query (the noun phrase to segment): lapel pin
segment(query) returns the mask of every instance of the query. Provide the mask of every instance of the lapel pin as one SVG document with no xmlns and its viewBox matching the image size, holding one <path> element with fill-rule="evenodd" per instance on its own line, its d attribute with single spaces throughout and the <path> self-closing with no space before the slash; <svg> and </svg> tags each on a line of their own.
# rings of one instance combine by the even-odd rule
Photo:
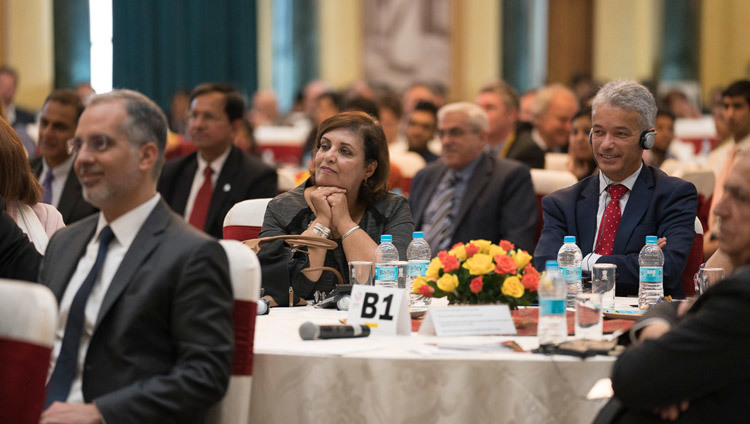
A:
<svg viewBox="0 0 750 424">
<path fill-rule="evenodd" d="M 223 187 L 223 191 L 225 192 L 229 192 L 231 188 L 231 185 L 228 183 L 226 183 Z"/>
</svg>

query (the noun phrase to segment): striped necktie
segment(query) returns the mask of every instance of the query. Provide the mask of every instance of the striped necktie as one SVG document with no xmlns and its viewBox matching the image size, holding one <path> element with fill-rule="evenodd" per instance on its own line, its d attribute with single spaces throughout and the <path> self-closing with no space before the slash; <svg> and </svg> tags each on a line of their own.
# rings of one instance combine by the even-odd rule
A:
<svg viewBox="0 0 750 424">
<path fill-rule="evenodd" d="M 43 197 L 42 202 L 48 204 L 52 204 L 52 185 L 54 178 L 53 174 L 51 169 L 49 169 L 46 174 L 42 184 L 43 188 Z"/>
<path fill-rule="evenodd" d="M 455 200 L 455 186 L 459 179 L 457 173 L 449 171 L 448 175 L 437 188 L 437 195 L 433 199 L 433 203 L 436 207 L 433 217 L 431 225 L 429 229 L 425 229 L 425 237 L 429 244 L 436 251 L 445 250 L 449 245 L 453 231 L 453 225 L 455 217 L 453 211 Z"/>
</svg>

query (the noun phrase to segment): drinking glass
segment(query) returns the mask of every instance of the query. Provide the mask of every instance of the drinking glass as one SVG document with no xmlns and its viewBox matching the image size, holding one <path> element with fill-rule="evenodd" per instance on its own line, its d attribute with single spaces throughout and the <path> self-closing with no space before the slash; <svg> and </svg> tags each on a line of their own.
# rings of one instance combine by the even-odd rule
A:
<svg viewBox="0 0 750 424">
<path fill-rule="evenodd" d="M 594 264 L 592 272 L 592 292 L 602 294 L 602 308 L 607 309 L 615 309 L 615 291 L 616 269 L 616 265 L 604 263 L 606 264 Z"/>
<path fill-rule="evenodd" d="M 398 271 L 397 288 L 406 288 L 406 281 L 408 261 L 399 261 L 396 263 L 398 267 Z"/>
<path fill-rule="evenodd" d="M 354 284 L 373 285 L 373 263 L 368 261 L 354 261 L 349 263 L 349 269 L 350 283 Z"/>
<path fill-rule="evenodd" d="M 696 294 L 700 295 L 704 293 L 709 287 L 722 280 L 725 276 L 725 270 L 722 268 L 704 268 L 699 271 L 698 286 L 698 290 Z"/>
<path fill-rule="evenodd" d="M 602 306 L 602 294 L 598 293 L 578 293 L 575 299 L 575 337 L 579 339 L 598 340 L 602 340 L 603 329 Z"/>
</svg>

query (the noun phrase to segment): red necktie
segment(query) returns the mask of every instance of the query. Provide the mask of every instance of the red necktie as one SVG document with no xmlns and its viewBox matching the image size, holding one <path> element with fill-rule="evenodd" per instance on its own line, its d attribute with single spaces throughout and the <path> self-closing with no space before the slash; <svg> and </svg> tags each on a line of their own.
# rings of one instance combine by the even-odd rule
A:
<svg viewBox="0 0 750 424">
<path fill-rule="evenodd" d="M 603 218 L 600 227 L 596 246 L 595 253 L 605 256 L 611 255 L 613 252 L 615 236 L 621 219 L 621 211 L 619 201 L 628 190 L 626 186 L 619 184 L 609 186 L 608 190 L 611 198 L 605 209 Z"/>
<path fill-rule="evenodd" d="M 202 186 L 201 186 L 195 199 L 189 222 L 193 226 L 200 230 L 204 230 L 204 229 L 212 195 L 212 184 L 211 177 L 213 172 L 211 166 L 206 166 L 204 173 L 204 181 Z"/>
</svg>

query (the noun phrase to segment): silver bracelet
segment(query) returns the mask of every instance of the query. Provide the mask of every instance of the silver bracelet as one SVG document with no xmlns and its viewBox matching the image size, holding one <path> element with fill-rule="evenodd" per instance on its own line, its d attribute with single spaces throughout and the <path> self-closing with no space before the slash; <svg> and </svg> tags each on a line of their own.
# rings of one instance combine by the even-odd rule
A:
<svg viewBox="0 0 750 424">
<path fill-rule="evenodd" d="M 345 239 L 357 230 L 360 229 L 360 226 L 356 225 L 353 227 L 344 234 L 341 239 L 342 241 Z"/>
<path fill-rule="evenodd" d="M 315 224 L 312 228 L 312 232 L 318 236 L 327 239 L 330 237 L 331 231 L 329 228 L 320 223 L 315 223 Z"/>
</svg>

